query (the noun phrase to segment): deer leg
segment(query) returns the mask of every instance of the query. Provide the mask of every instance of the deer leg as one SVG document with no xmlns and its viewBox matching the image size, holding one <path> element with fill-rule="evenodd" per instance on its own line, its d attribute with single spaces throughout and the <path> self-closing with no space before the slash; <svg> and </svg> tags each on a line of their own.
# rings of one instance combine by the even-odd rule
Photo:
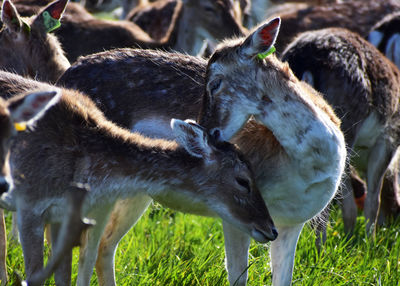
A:
<svg viewBox="0 0 400 286">
<path fill-rule="evenodd" d="M 385 173 L 389 165 L 394 153 L 391 144 L 384 139 L 380 138 L 375 144 L 369 154 L 368 160 L 367 177 L 367 196 L 365 202 L 364 212 L 367 222 L 366 229 L 368 234 L 374 224 L 374 230 L 376 225 L 376 221 L 379 214 L 380 200 L 380 194 Z"/>
<path fill-rule="evenodd" d="M 119 242 L 121 239 L 138 220 L 150 204 L 152 200 L 148 195 L 140 194 L 132 198 L 123 200 L 116 203 L 104 232 L 102 236 L 98 251 L 98 257 L 96 263 L 96 271 L 98 278 L 98 282 L 100 286 L 105 285 L 115 285 L 115 273 L 114 262 L 115 252 Z"/>
<path fill-rule="evenodd" d="M 43 266 L 43 252 L 44 230 L 44 225 L 40 216 L 35 214 L 30 211 L 28 205 L 27 207 L 28 209 L 19 208 L 17 212 L 17 217 L 18 227 L 20 234 L 20 239 L 23 251 L 24 258 L 25 264 L 25 270 L 27 279 L 30 279 L 33 275 L 35 273 L 42 270 Z"/>
<path fill-rule="evenodd" d="M 113 207 L 113 203 L 112 205 L 103 206 L 99 206 L 96 211 L 90 214 L 89 217 L 94 219 L 96 223 L 94 226 L 87 230 L 84 238 L 84 242 L 80 249 L 80 253 L 78 270 L 77 285 L 80 286 L 89 286 L 91 278 L 97 257 L 98 248 L 101 237 L 108 220 Z"/>
<path fill-rule="evenodd" d="M 246 234 L 227 222 L 223 221 L 223 227 L 225 243 L 226 264 L 228 273 L 228 278 L 230 285 L 241 286 L 246 285 L 247 279 L 248 254 L 250 242 L 250 237 Z"/>
<path fill-rule="evenodd" d="M 72 252 L 66 252 L 63 254 L 63 258 L 61 261 L 58 265 L 54 272 L 54 279 L 57 286 L 64 285 L 70 285 L 71 283 L 71 270 L 72 256 Z M 59 224 L 52 224 L 50 229 L 51 233 L 51 239 L 53 246 L 57 246 L 60 240 L 59 237 L 61 225 Z M 53 254 L 54 256 L 55 252 L 53 249 Z"/>
<path fill-rule="evenodd" d="M 277 226 L 279 234 L 276 240 L 271 242 L 271 254 L 272 274 L 273 286 L 287 286 L 291 285 L 295 254 L 297 242 L 302 229 L 305 224 L 298 224 L 298 225 L 282 227 Z"/>
<path fill-rule="evenodd" d="M 6 266 L 7 248 L 7 241 L 5 224 L 4 217 L 4 210 L 0 208 L 0 281 L 0 285 L 6 285 L 7 281 L 7 270 Z"/>
<path fill-rule="evenodd" d="M 344 228 L 347 235 L 352 235 L 354 229 L 356 224 L 357 216 L 357 208 L 354 197 L 353 192 L 353 187 L 352 187 L 350 174 L 348 171 L 346 175 L 343 179 L 342 186 L 341 208 L 344 224 Z"/>
</svg>

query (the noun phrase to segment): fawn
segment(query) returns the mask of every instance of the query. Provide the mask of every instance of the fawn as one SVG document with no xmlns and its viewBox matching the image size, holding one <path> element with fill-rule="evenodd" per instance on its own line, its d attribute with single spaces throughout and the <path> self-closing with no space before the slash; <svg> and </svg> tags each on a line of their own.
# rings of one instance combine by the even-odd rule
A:
<svg viewBox="0 0 400 286">
<path fill-rule="evenodd" d="M 254 182 L 252 172 L 246 161 L 235 146 L 229 143 L 217 140 L 207 134 L 203 128 L 197 124 L 176 119 L 171 121 L 172 133 L 177 141 L 170 141 L 147 138 L 119 127 L 107 120 L 96 106 L 88 97 L 73 90 L 62 89 L 5 72 L 0 72 L 0 82 L 9 82 L 2 85 L 2 94 L 7 96 L 17 93 L 24 93 L 44 95 L 56 93 L 60 99 L 36 124 L 34 130 L 17 136 L 14 140 L 10 160 L 13 166 L 13 176 L 16 182 L 15 187 L 8 195 L 15 201 L 19 230 L 24 254 L 26 273 L 28 280 L 43 267 L 43 227 L 46 222 L 56 226 L 50 229 L 56 231 L 65 214 L 63 210 L 70 182 L 78 182 L 88 184 L 91 189 L 84 201 L 82 208 L 82 214 L 96 220 L 96 225 L 87 231 L 87 240 L 83 252 L 96 253 L 101 235 L 110 213 L 116 200 L 134 198 L 137 205 L 133 204 L 129 207 L 132 212 L 142 212 L 148 205 L 152 198 L 166 206 L 186 212 L 211 216 L 217 215 L 250 235 L 258 241 L 263 242 L 275 239 L 277 234 L 264 202 Z M 60 284 L 69 283 L 71 256 L 67 255 L 61 267 L 56 270 L 56 282 Z M 94 269 L 95 257 L 83 257 L 78 269 Z M 34 162 L 38 162 L 38 166 L 33 167 Z"/>
</svg>

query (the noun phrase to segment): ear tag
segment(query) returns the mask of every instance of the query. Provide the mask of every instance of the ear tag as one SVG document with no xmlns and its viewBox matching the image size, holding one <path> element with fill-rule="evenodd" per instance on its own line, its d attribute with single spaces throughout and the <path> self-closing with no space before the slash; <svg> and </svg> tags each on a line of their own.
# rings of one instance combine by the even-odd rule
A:
<svg viewBox="0 0 400 286">
<path fill-rule="evenodd" d="M 44 11 L 42 15 L 43 17 L 43 22 L 47 32 L 50 32 L 60 27 L 61 25 L 60 21 L 59 20 L 52 17 L 48 11 Z"/>
<path fill-rule="evenodd" d="M 15 126 L 16 131 L 25 131 L 26 129 L 26 123 L 14 123 L 14 128 Z"/>
<path fill-rule="evenodd" d="M 275 52 L 276 50 L 277 49 L 273 46 L 271 46 L 266 52 L 262 53 L 258 53 L 257 56 L 259 59 L 263 60 L 268 56 Z"/>
</svg>

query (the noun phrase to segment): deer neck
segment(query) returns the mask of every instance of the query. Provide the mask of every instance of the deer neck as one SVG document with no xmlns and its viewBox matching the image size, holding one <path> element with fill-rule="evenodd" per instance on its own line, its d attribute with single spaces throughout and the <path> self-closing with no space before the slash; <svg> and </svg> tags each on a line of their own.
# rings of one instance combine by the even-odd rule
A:
<svg viewBox="0 0 400 286">
<path fill-rule="evenodd" d="M 179 35 L 177 38 L 176 44 L 174 48 L 178 51 L 187 53 L 192 55 L 196 55 L 201 49 L 203 42 L 200 37 L 201 30 L 198 26 L 198 23 L 196 21 L 197 16 L 193 14 L 193 9 L 188 8 L 183 5 L 182 8 L 182 14 L 179 20 Z"/>
<path fill-rule="evenodd" d="M 31 49 L 27 55 L 26 62 L 31 62 L 31 67 L 28 72 L 29 75 L 39 80 L 52 83 L 55 83 L 60 76 L 71 66 L 68 60 L 65 56 L 60 44 L 56 38 L 52 35 L 46 33 L 46 37 L 37 36 L 33 39 L 31 38 L 32 43 L 29 44 L 30 47 L 36 47 L 40 46 L 40 48 L 35 49 Z"/>
</svg>

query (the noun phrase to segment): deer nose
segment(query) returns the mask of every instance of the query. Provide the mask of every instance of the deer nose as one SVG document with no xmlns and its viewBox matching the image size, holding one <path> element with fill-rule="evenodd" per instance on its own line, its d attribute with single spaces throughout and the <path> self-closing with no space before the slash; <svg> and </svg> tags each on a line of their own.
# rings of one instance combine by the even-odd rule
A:
<svg viewBox="0 0 400 286">
<path fill-rule="evenodd" d="M 10 186 L 10 184 L 3 178 L 1 178 L 0 181 L 0 194 L 2 194 L 8 191 Z"/>
</svg>

